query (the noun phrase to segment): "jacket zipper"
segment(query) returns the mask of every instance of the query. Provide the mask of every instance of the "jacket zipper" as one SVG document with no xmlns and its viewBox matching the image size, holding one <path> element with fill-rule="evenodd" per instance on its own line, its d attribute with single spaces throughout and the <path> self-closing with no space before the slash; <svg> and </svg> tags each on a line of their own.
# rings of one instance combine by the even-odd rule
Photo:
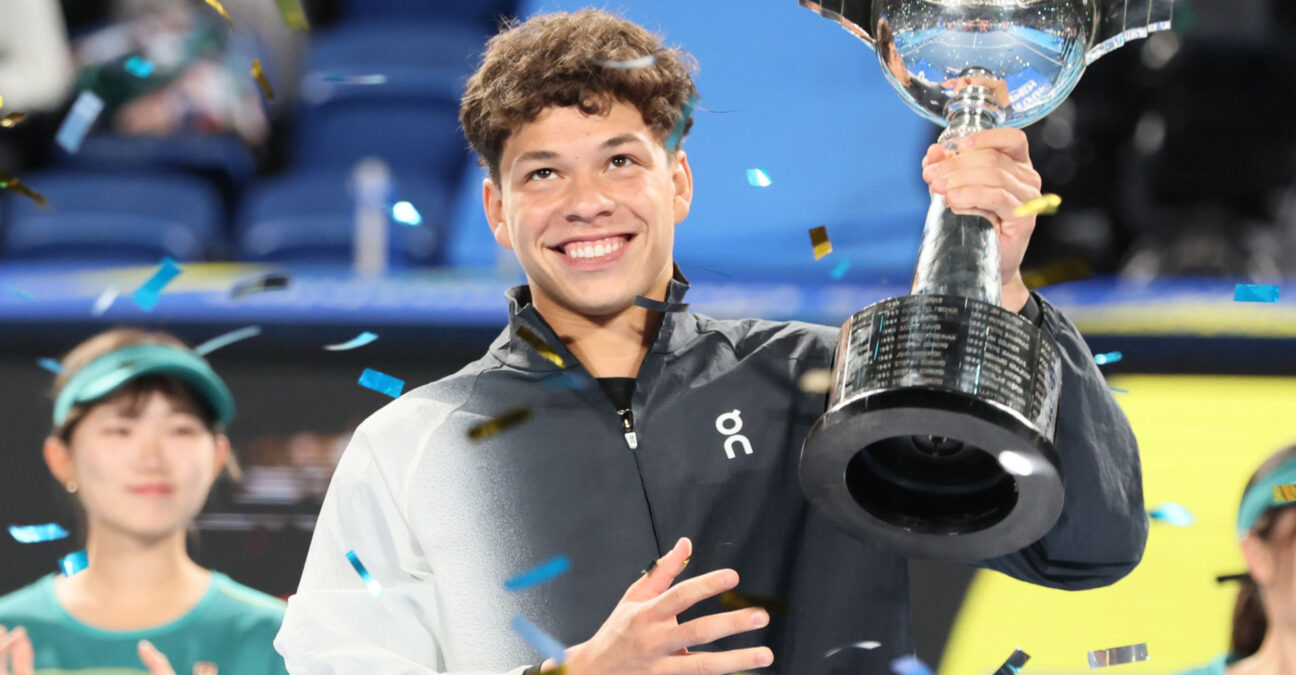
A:
<svg viewBox="0 0 1296 675">
<path fill-rule="evenodd" d="M 634 429 L 632 412 L 630 408 L 625 408 L 617 411 L 622 423 L 622 427 L 627 445 L 632 450 L 636 449 L 638 444 L 637 435 Z"/>
</svg>

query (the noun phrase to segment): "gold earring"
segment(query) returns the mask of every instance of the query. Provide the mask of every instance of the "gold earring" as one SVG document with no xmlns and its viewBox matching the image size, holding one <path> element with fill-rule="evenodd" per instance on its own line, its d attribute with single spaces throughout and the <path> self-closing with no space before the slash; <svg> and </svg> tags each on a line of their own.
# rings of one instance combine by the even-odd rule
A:
<svg viewBox="0 0 1296 675">
<path fill-rule="evenodd" d="M 79 488 L 78 484 L 74 481 L 68 481 L 65 485 L 65 490 L 70 494 L 76 494 Z"/>
</svg>

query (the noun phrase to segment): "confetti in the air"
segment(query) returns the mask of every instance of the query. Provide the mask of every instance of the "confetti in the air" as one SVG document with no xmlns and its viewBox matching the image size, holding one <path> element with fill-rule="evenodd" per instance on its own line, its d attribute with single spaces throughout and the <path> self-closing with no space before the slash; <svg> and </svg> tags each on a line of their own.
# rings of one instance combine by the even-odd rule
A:
<svg viewBox="0 0 1296 675">
<path fill-rule="evenodd" d="M 36 299 L 31 293 L 21 288 L 8 284 L 4 284 L 4 288 L 6 292 L 23 300 L 28 301 L 35 301 Z"/>
<path fill-rule="evenodd" d="M 931 669 L 915 656 L 909 655 L 895 659 L 891 663 L 891 671 L 897 675 L 933 675 Z"/>
<path fill-rule="evenodd" d="M 525 325 L 521 325 L 517 331 L 517 335 L 522 339 L 543 357 L 559 367 L 565 367 L 564 359 L 546 342 L 537 334 Z"/>
<path fill-rule="evenodd" d="M 1276 486 L 1273 489 L 1274 503 L 1284 503 L 1296 501 L 1296 484 Z"/>
<path fill-rule="evenodd" d="M 110 287 L 102 292 L 93 305 L 91 311 L 94 316 L 101 316 L 111 307 L 119 295 L 119 290 L 115 287 Z"/>
<path fill-rule="evenodd" d="M 0 118 L 0 127 L 7 128 L 13 128 L 24 120 L 27 113 L 17 112 L 6 114 L 3 118 Z"/>
<path fill-rule="evenodd" d="M 383 587 L 370 573 L 365 567 L 353 550 L 346 553 L 346 557 L 363 582 L 366 588 L 373 596 L 377 597 L 381 595 L 383 591 Z"/>
<path fill-rule="evenodd" d="M 48 523 L 36 525 L 10 525 L 8 529 L 12 537 L 20 543 L 26 544 L 47 542 L 66 538 L 69 534 L 63 527 L 56 523 Z"/>
<path fill-rule="evenodd" d="M 1265 285 L 1237 284 L 1235 288 L 1234 302 L 1276 303 L 1279 299 L 1280 287 L 1275 285 Z"/>
<path fill-rule="evenodd" d="M 145 79 L 151 76 L 155 69 L 154 64 L 138 56 L 131 56 L 124 64 L 125 70 L 134 76 L 141 79 Z"/>
<path fill-rule="evenodd" d="M 232 288 L 231 293 L 232 299 L 239 299 L 248 295 L 269 291 L 286 289 L 290 285 L 291 279 L 290 275 L 283 273 L 271 273 L 238 282 Z"/>
<path fill-rule="evenodd" d="M 401 394 L 405 385 L 404 381 L 373 369 L 366 368 L 359 379 L 359 384 L 370 389 L 397 399 Z"/>
<path fill-rule="evenodd" d="M 63 373 L 64 369 L 61 363 L 55 359 L 47 357 L 38 359 L 37 364 L 42 368 L 57 375 Z"/>
<path fill-rule="evenodd" d="M 798 380 L 798 386 L 801 391 L 818 394 L 826 393 L 831 389 L 833 376 L 832 371 L 825 369 L 813 369 L 802 374 Z"/>
<path fill-rule="evenodd" d="M 169 257 L 163 259 L 159 267 L 149 279 L 139 288 L 134 292 L 133 297 L 135 304 L 144 311 L 152 311 L 158 303 L 161 294 L 169 283 L 182 273 L 182 269 Z"/>
<path fill-rule="evenodd" d="M 352 85 L 375 85 L 386 84 L 388 80 L 387 76 L 382 74 L 348 75 L 334 73 L 321 76 L 321 81 L 329 83 Z"/>
<path fill-rule="evenodd" d="M 693 111 L 699 99 L 697 94 L 693 93 L 689 97 L 682 110 L 680 118 L 673 129 L 671 134 L 666 143 L 666 147 L 673 151 L 679 149 Z"/>
<path fill-rule="evenodd" d="M 748 169 L 746 172 L 747 179 L 749 184 L 754 187 L 768 187 L 773 184 L 766 172 L 762 169 L 757 168 L 755 169 Z"/>
<path fill-rule="evenodd" d="M 194 352 L 200 356 L 205 356 L 217 350 L 239 341 L 251 338 L 260 335 L 262 331 L 260 326 L 249 326 L 220 335 L 193 348 Z"/>
<path fill-rule="evenodd" d="M 307 17 L 299 0 L 275 0 L 276 6 L 286 26 L 294 30 L 304 32 L 309 31 L 310 28 Z"/>
<path fill-rule="evenodd" d="M 521 407 L 512 409 L 480 424 L 476 425 L 469 430 L 468 436 L 471 440 L 478 441 L 491 437 L 507 429 L 524 423 L 530 419 L 532 414 L 529 408 Z"/>
<path fill-rule="evenodd" d="M 607 68 L 629 70 L 649 67 L 656 63 L 656 56 L 652 54 L 638 58 L 625 60 L 601 60 L 595 61 L 599 66 Z"/>
<path fill-rule="evenodd" d="M 254 77 L 267 101 L 274 101 L 274 92 L 265 74 L 259 58 L 254 58 L 251 67 L 251 74 Z"/>
<path fill-rule="evenodd" d="M 541 585 L 566 572 L 570 569 L 570 560 L 565 556 L 560 555 L 552 558 L 532 569 L 505 581 L 504 586 L 507 591 L 518 591 Z"/>
<path fill-rule="evenodd" d="M 8 189 L 23 195 L 31 199 L 41 206 L 47 205 L 48 201 L 43 195 L 30 188 L 17 177 L 0 169 L 0 190 Z"/>
<path fill-rule="evenodd" d="M 809 230 L 809 233 L 813 248 L 813 252 L 816 260 L 819 260 L 833 252 L 832 246 L 827 233 L 826 226 L 819 226 Z"/>
<path fill-rule="evenodd" d="M 781 598 L 755 595 L 735 590 L 724 592 L 720 597 L 721 604 L 725 609 L 734 610 L 752 607 L 759 607 L 766 610 L 771 615 L 780 615 L 785 613 L 787 609 L 787 601 Z"/>
<path fill-rule="evenodd" d="M 352 339 L 342 343 L 324 346 L 324 349 L 330 351 L 345 351 L 355 349 L 369 344 L 378 339 L 378 335 L 372 332 L 364 331 Z"/>
<path fill-rule="evenodd" d="M 228 25 L 232 27 L 232 20 L 230 16 L 219 0 L 205 0 L 207 4 L 215 9 L 222 17 L 226 21 Z"/>
<path fill-rule="evenodd" d="M 63 574 L 69 577 L 89 567 L 88 557 L 86 551 L 82 550 L 66 555 L 59 560 L 59 567 Z"/>
<path fill-rule="evenodd" d="M 1018 646 L 999 669 L 995 671 L 994 675 L 1017 675 L 1031 657 Z"/>
<path fill-rule="evenodd" d="M 1051 215 L 1056 213 L 1062 202 L 1060 196 L 1053 194 L 1045 194 L 1038 198 L 1025 202 L 1016 208 L 1013 215 L 1018 218 L 1033 215 Z"/>
<path fill-rule="evenodd" d="M 104 101 L 92 91 L 86 90 L 81 92 L 66 116 L 56 134 L 56 143 L 68 153 L 73 154 L 79 151 L 80 146 L 85 137 L 104 108 Z"/>
<path fill-rule="evenodd" d="M 1037 267 L 1022 270 L 1022 279 L 1027 288 L 1033 290 L 1066 282 L 1088 279 L 1093 277 L 1093 269 L 1086 260 L 1075 258 L 1056 261 Z"/>
<path fill-rule="evenodd" d="M 1195 519 L 1191 513 L 1183 506 L 1173 502 L 1167 502 L 1157 507 L 1148 513 L 1151 519 L 1167 523 L 1179 527 L 1188 527 L 1195 523 Z"/>
<path fill-rule="evenodd" d="M 1128 394 L 1131 393 L 1127 390 L 1110 386 L 1109 385 L 1109 390 L 1114 393 L 1121 394 Z"/>
<path fill-rule="evenodd" d="M 689 303 L 680 303 L 660 301 L 642 296 L 636 296 L 634 300 L 634 305 L 653 311 L 664 313 L 683 312 L 688 311 Z"/>
<path fill-rule="evenodd" d="M 565 648 L 561 643 L 538 627 L 522 616 L 513 616 L 511 623 L 513 630 L 517 633 L 534 649 L 546 659 L 551 659 L 556 663 L 561 664 L 565 658 Z"/>
<path fill-rule="evenodd" d="M 411 202 L 407 201 L 398 201 L 392 207 L 391 212 L 393 220 L 402 225 L 409 226 L 417 226 L 422 224 L 423 220 L 421 215 Z"/>
<path fill-rule="evenodd" d="M 1095 354 L 1094 359 L 1097 365 L 1104 365 L 1121 361 L 1123 357 L 1122 353 L 1118 351 L 1100 354 Z"/>
<path fill-rule="evenodd" d="M 1090 669 L 1148 661 L 1149 659 L 1148 650 L 1146 642 L 1138 644 L 1108 649 L 1096 650 L 1088 652 L 1088 661 Z"/>
<path fill-rule="evenodd" d="M 850 259 L 843 259 L 835 266 L 831 273 L 832 278 L 835 280 L 841 280 L 850 267 Z"/>
<path fill-rule="evenodd" d="M 858 649 L 871 650 L 880 647 L 882 643 L 875 641 L 862 641 L 834 648 L 825 653 L 825 659 L 848 649 Z"/>
</svg>

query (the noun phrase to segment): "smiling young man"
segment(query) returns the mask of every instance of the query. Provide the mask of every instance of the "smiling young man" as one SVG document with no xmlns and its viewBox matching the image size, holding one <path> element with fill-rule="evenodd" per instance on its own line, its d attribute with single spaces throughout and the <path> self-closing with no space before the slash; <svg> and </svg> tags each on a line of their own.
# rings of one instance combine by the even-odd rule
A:
<svg viewBox="0 0 1296 675">
<path fill-rule="evenodd" d="M 302 578 L 276 643 L 292 673 L 521 673 L 555 665 L 522 638 L 528 621 L 564 642 L 567 674 L 721 674 L 765 667 L 790 674 L 890 672 L 890 660 L 911 652 L 906 559 L 879 544 L 852 540 L 810 510 L 795 480 L 799 448 L 826 399 L 796 387 L 801 374 L 831 365 L 838 329 L 801 323 L 719 320 L 679 310 L 688 284 L 673 264 L 673 229 L 688 216 L 693 186 L 688 157 L 674 141 L 689 128 L 683 110 L 695 91 L 685 54 L 631 23 L 601 11 L 537 16 L 494 37 L 463 98 L 460 120 L 489 173 L 482 190 L 485 212 L 498 242 L 516 253 L 529 283 L 509 291 L 510 323 L 482 358 L 449 377 L 407 393 L 360 426 L 332 478 Z M 1059 344 L 1065 368 L 1056 440 L 1068 488 L 1063 514 L 1052 531 L 1025 550 L 980 564 L 1035 583 L 1074 590 L 1113 583 L 1138 564 L 1147 533 L 1135 439 L 1076 330 L 1053 307 L 1024 289 L 1018 269 L 1035 221 L 1011 216 L 1016 206 L 1040 193 L 1021 132 L 997 129 L 966 140 L 956 155 L 934 146 L 923 161 L 925 178 L 956 210 L 986 214 L 1000 228 L 1004 305 L 1043 326 Z M 539 586 L 509 590 L 503 582 L 557 555 L 568 556 L 571 570 Z M 469 430 L 518 407 L 531 412 L 527 424 L 485 435 Z M 352 550 L 386 591 L 371 597 L 345 555 Z M 874 649 L 835 649 L 863 641 L 881 643 Z"/>
</svg>

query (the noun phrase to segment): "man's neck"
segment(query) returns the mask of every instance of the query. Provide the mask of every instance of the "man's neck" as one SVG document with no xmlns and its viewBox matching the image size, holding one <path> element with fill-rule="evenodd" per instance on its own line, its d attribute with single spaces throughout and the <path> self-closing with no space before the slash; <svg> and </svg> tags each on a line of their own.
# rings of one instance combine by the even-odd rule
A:
<svg viewBox="0 0 1296 675">
<path fill-rule="evenodd" d="M 661 326 L 662 314 L 632 305 L 615 314 L 601 317 L 589 317 L 562 306 L 533 287 L 532 298 L 537 310 L 571 352 L 595 378 L 619 377 L 635 378 Z M 656 299 L 664 299 L 672 277 L 669 272 L 656 282 L 645 296 Z"/>
</svg>

